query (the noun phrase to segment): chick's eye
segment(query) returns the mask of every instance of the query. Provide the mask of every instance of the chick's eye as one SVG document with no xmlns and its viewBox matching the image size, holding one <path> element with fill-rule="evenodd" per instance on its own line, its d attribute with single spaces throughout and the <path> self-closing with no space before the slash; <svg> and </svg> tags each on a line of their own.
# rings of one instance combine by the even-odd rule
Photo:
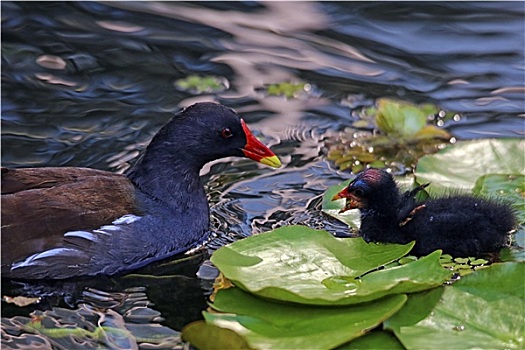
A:
<svg viewBox="0 0 525 350">
<path fill-rule="evenodd" d="M 362 189 L 356 188 L 358 189 L 354 189 L 353 192 L 356 196 L 362 197 L 364 195 L 364 191 Z"/>
<path fill-rule="evenodd" d="M 220 133 L 223 138 L 229 138 L 233 136 L 233 134 L 229 128 L 226 128 L 222 130 L 221 133 Z"/>
</svg>

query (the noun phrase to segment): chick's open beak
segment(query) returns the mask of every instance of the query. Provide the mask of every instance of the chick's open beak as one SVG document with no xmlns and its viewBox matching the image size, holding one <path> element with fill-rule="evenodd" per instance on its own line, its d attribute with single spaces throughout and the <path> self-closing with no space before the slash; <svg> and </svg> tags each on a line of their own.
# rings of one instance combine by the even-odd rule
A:
<svg viewBox="0 0 525 350">
<path fill-rule="evenodd" d="M 346 199 L 345 206 L 340 210 L 340 214 L 348 210 L 353 209 L 359 208 L 363 205 L 362 204 L 361 200 L 350 192 L 348 191 L 348 187 L 346 187 L 338 193 L 333 196 L 331 200 L 333 201 L 341 199 Z"/>
<path fill-rule="evenodd" d="M 251 159 L 261 163 L 272 167 L 277 168 L 281 166 L 281 162 L 277 156 L 266 146 L 259 141 L 251 132 L 242 118 L 241 120 L 241 124 L 247 140 L 246 144 L 242 150 L 245 156 Z"/>
</svg>

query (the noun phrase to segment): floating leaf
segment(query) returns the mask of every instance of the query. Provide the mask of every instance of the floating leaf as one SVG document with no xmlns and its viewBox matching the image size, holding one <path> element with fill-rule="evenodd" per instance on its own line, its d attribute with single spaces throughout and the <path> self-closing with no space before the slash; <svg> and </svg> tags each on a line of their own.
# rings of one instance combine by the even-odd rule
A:
<svg viewBox="0 0 525 350">
<path fill-rule="evenodd" d="M 304 92 L 310 91 L 311 87 L 310 84 L 303 83 L 299 83 L 281 82 L 281 83 L 266 85 L 266 93 L 270 96 L 284 96 L 288 98 L 298 97 L 302 93 L 306 93 Z"/>
<path fill-rule="evenodd" d="M 394 331 L 396 335 L 407 349 L 434 348 L 438 349 L 454 347 L 455 349 L 478 348 L 482 344 L 483 348 L 500 349 L 522 349 L 525 344 L 523 335 L 525 331 L 523 320 L 525 316 L 524 285 L 525 271 L 523 263 L 496 264 L 466 276 L 451 286 L 440 288 L 416 295 L 411 295 L 405 307 L 384 323 L 385 327 Z"/>
<path fill-rule="evenodd" d="M 217 92 L 226 90 L 229 86 L 228 82 L 225 78 L 213 76 L 207 76 L 191 75 L 183 79 L 180 79 L 175 82 L 175 86 L 179 89 L 184 91 L 188 91 L 194 93 L 199 94 L 207 92 Z"/>
<path fill-rule="evenodd" d="M 426 126 L 419 130 L 414 136 L 418 139 L 446 139 L 446 140 L 450 139 L 450 135 L 446 130 L 442 129 L 439 128 L 433 125 L 426 125 Z"/>
<path fill-rule="evenodd" d="M 365 108 L 358 114 L 362 119 L 353 123 L 353 128 L 347 128 L 344 133 L 340 133 L 335 140 L 329 139 L 325 142 L 329 150 L 327 158 L 333 161 L 342 170 L 349 169 L 355 174 L 367 166 L 386 167 L 394 168 L 395 172 L 404 173 L 410 168 L 415 166 L 418 158 L 424 155 L 434 153 L 450 140 L 451 136 L 447 131 L 427 123 L 430 116 L 434 116 L 438 110 L 437 106 L 427 105 L 417 106 L 408 102 L 383 98 L 376 101 L 377 108 Z M 356 130 L 355 128 L 369 125 L 373 117 L 375 124 L 376 131 Z"/>
<path fill-rule="evenodd" d="M 421 131 L 426 124 L 427 116 L 416 106 L 407 102 L 382 98 L 377 101 L 378 111 L 376 118 L 376 125 L 378 126 L 379 130 L 388 135 L 395 136 L 395 135 L 404 136 L 412 136 Z"/>
<path fill-rule="evenodd" d="M 375 330 L 346 344 L 339 347 L 335 350 L 403 350 L 405 349 L 399 341 L 391 332 L 381 331 Z"/>
<path fill-rule="evenodd" d="M 469 141 L 460 141 L 434 154 L 422 157 L 418 162 L 415 174 L 418 183 L 432 183 L 429 187 L 430 192 L 442 193 L 449 189 L 455 189 L 473 190 L 477 179 L 486 174 L 525 174 L 525 140 L 521 139 L 481 139 Z"/>
<path fill-rule="evenodd" d="M 472 193 L 486 197 L 501 197 L 510 202 L 515 211 L 519 216 L 519 220 L 521 223 L 525 223 L 525 175 L 519 174 L 488 174 L 479 177 L 476 181 Z"/>
<path fill-rule="evenodd" d="M 403 295 L 395 295 L 383 298 L 370 303 L 348 306 L 341 306 L 337 308 L 307 305 L 277 303 L 256 297 L 237 288 L 218 291 L 215 302 L 211 306 L 220 313 L 204 313 L 206 322 L 219 327 L 231 329 L 245 338 L 250 347 L 261 349 L 330 349 L 347 342 L 362 335 L 379 324 L 400 309 L 405 302 L 407 297 Z M 209 336 L 205 333 L 202 337 Z"/>
<path fill-rule="evenodd" d="M 326 231 L 316 230 L 301 226 L 288 226 L 266 233 L 250 237 L 221 248 L 214 253 L 211 260 L 228 279 L 238 286 L 257 295 L 272 299 L 306 304 L 325 305 L 345 305 L 366 302 L 391 294 L 416 292 L 440 285 L 450 277 L 451 273 L 440 266 L 439 262 L 440 250 L 413 262 L 392 268 L 375 271 L 385 265 L 404 256 L 412 248 L 413 242 L 406 245 L 384 244 L 367 244 L 362 238 L 352 238 L 342 239 L 334 237 Z"/>
</svg>

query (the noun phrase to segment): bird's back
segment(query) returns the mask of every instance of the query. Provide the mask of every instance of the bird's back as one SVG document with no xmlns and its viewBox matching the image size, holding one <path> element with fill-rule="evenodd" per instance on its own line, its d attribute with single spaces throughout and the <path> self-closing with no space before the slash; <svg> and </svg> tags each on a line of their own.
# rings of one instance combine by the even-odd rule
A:
<svg viewBox="0 0 525 350">
<path fill-rule="evenodd" d="M 58 247 L 62 244 L 63 234 L 69 231 L 95 229 L 109 223 L 122 216 L 134 212 L 134 192 L 133 185 L 125 176 L 103 171 L 85 168 L 34 168 L 14 169 L 2 168 L 1 209 L 2 235 L 2 270 L 13 262 L 38 252 Z"/>
<path fill-rule="evenodd" d="M 425 207 L 415 214 L 412 221 L 406 224 L 405 230 L 411 231 L 409 235 L 417 239 L 417 244 L 414 250 L 414 254 L 428 254 L 437 246 L 443 247 L 443 252 L 456 256 L 469 256 L 498 251 L 508 243 L 509 232 L 515 228 L 516 220 L 511 208 L 505 203 L 468 196 L 453 196 L 430 200 L 424 203 Z"/>
</svg>

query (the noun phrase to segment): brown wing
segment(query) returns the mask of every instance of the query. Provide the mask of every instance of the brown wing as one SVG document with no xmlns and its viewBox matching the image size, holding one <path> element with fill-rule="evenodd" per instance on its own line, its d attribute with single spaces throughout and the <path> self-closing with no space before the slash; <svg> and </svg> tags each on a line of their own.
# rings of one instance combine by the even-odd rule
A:
<svg viewBox="0 0 525 350">
<path fill-rule="evenodd" d="M 139 214 L 135 207 L 134 186 L 125 176 L 104 171 L 85 168 L 64 167 L 62 168 L 36 168 L 14 169 L 2 168 L 1 198 L 2 250 L 2 265 L 4 266 L 38 252 L 60 246 L 65 232 L 77 230 L 92 230 L 109 223 L 126 214 Z"/>
</svg>

